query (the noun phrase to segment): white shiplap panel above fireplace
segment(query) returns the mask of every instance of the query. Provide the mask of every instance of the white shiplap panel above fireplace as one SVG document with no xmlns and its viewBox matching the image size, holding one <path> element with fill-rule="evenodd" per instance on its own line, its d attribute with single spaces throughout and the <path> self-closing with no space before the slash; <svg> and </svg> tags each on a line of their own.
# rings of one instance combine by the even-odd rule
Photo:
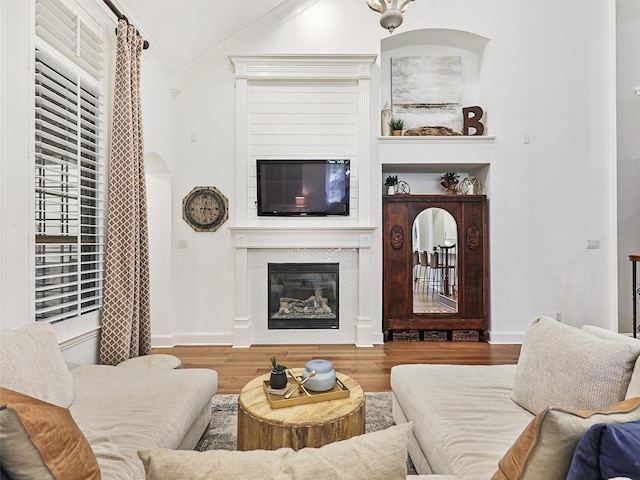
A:
<svg viewBox="0 0 640 480">
<path fill-rule="evenodd" d="M 351 212 L 349 218 L 335 219 L 318 218 L 305 220 L 304 224 L 370 225 L 369 210 L 369 163 L 370 125 L 369 118 L 371 65 L 375 62 L 376 55 L 256 55 L 252 56 L 229 56 L 235 68 L 236 84 L 236 161 L 237 203 L 235 207 L 236 226 L 290 224 L 276 219 L 265 219 L 257 216 L 255 207 L 256 195 L 256 158 L 351 159 Z"/>
</svg>

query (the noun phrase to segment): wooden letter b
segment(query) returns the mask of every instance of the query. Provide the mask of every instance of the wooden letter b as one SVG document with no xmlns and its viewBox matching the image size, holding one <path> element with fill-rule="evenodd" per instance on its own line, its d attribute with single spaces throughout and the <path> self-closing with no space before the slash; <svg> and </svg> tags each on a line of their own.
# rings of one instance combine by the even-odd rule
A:
<svg viewBox="0 0 640 480">
<path fill-rule="evenodd" d="M 480 121 L 484 113 L 482 108 L 479 106 L 472 106 L 463 108 L 463 135 L 470 135 L 469 129 L 472 128 L 476 131 L 471 135 L 476 136 L 480 136 L 484 134 L 484 124 Z"/>
</svg>

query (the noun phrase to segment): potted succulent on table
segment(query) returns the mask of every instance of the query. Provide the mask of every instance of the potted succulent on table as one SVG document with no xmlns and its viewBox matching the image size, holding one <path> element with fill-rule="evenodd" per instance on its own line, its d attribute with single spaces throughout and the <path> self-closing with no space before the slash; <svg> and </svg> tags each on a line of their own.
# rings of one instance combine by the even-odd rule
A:
<svg viewBox="0 0 640 480">
<path fill-rule="evenodd" d="M 287 367 L 278 363 L 275 357 L 271 357 L 271 365 L 270 386 L 275 389 L 280 389 L 284 388 L 287 384 L 287 375 L 286 371 Z"/>
<path fill-rule="evenodd" d="M 392 132 L 393 137 L 394 136 L 401 136 L 404 128 L 405 124 L 403 120 L 398 118 L 392 118 L 389 122 L 389 126 Z"/>
<path fill-rule="evenodd" d="M 391 175 L 386 177 L 384 185 L 387 187 L 387 191 L 388 195 L 393 195 L 395 194 L 395 190 L 398 183 L 398 177 L 396 176 L 391 176 Z"/>
<path fill-rule="evenodd" d="M 459 174 L 455 172 L 447 172 L 441 176 L 440 185 L 446 189 L 446 194 L 453 194 L 457 193 L 456 187 L 459 182 Z"/>
</svg>

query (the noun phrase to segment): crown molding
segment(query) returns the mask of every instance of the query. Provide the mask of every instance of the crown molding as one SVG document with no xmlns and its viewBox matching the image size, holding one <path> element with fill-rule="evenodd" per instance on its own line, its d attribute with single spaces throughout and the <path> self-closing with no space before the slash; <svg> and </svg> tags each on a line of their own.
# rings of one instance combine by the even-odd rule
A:
<svg viewBox="0 0 640 480">
<path fill-rule="evenodd" d="M 310 78 L 315 79 L 347 79 L 370 78 L 371 74 L 371 66 L 376 60 L 377 54 L 352 54 L 326 55 L 322 54 L 302 55 L 277 55 L 267 54 L 265 55 L 230 55 L 229 58 L 235 67 L 235 75 L 237 79 L 261 80 L 298 79 Z"/>
<path fill-rule="evenodd" d="M 320 0 L 287 0 L 272 10 L 203 56 L 190 65 L 175 73 L 170 80 L 171 89 L 175 96 L 216 69 L 228 63 L 228 52 L 232 50 L 241 50 L 257 39 L 264 36 L 288 22 L 319 1 Z"/>
</svg>

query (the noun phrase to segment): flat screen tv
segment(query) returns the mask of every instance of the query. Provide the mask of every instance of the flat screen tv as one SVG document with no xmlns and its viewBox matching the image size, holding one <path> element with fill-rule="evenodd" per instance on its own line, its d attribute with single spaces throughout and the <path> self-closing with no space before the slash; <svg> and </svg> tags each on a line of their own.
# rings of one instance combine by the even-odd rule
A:
<svg viewBox="0 0 640 480">
<path fill-rule="evenodd" d="M 257 208 L 258 216 L 321 216 L 336 215 L 349 216 L 350 160 L 343 159 L 311 160 L 295 159 L 297 160 L 257 160 Z"/>
</svg>

